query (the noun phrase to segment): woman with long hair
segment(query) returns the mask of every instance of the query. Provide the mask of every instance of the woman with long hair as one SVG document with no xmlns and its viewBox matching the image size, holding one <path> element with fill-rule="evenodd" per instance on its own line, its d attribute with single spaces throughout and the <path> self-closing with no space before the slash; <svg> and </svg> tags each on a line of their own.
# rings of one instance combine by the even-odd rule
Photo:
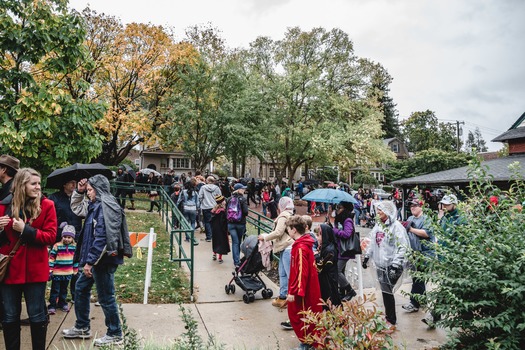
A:
<svg viewBox="0 0 525 350">
<path fill-rule="evenodd" d="M 355 258 L 355 256 L 347 257 L 341 256 L 341 239 L 349 239 L 355 232 L 355 227 L 353 219 L 353 204 L 349 202 L 341 202 L 337 205 L 335 223 L 333 230 L 334 236 L 335 236 L 338 250 L 338 260 L 337 264 L 338 268 L 338 282 L 342 301 L 348 301 L 353 298 L 356 294 L 345 276 L 345 271 L 348 260 Z"/>
<path fill-rule="evenodd" d="M 193 231 L 194 231 L 196 226 L 197 214 L 200 208 L 200 205 L 198 197 L 198 191 L 196 191 L 197 180 L 193 177 L 188 181 L 184 185 L 185 188 L 179 196 L 177 203 L 177 206 L 182 205 L 183 211 L 184 216 L 190 224 Z M 190 236 L 186 233 L 185 241 L 190 242 Z M 193 244 L 197 245 L 199 241 L 194 240 Z"/>
<path fill-rule="evenodd" d="M 47 246 L 54 244 L 56 239 L 57 223 L 55 207 L 52 201 L 42 196 L 41 187 L 41 176 L 36 170 L 29 168 L 23 168 L 18 171 L 14 178 L 12 186 L 12 195 L 8 196 L 0 205 L 0 253 L 7 255 L 16 249 L 14 255 L 9 264 L 6 276 L 0 286 L 0 294 L 2 299 L 3 311 L 2 321 L 5 350 L 20 350 L 20 318 L 23 296 L 25 301 L 30 323 L 32 349 L 42 350 L 46 348 L 46 338 L 48 319 L 45 295 L 49 272 Z"/>
</svg>

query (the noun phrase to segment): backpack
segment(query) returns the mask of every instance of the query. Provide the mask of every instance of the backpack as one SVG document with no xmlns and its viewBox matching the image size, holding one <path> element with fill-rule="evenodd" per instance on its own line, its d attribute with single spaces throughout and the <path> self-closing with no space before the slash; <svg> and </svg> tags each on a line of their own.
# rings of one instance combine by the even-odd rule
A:
<svg viewBox="0 0 525 350">
<path fill-rule="evenodd" d="M 240 199 L 236 196 L 232 196 L 228 204 L 227 209 L 227 221 L 230 222 L 240 222 L 242 218 L 242 212 L 240 203 Z"/>
</svg>

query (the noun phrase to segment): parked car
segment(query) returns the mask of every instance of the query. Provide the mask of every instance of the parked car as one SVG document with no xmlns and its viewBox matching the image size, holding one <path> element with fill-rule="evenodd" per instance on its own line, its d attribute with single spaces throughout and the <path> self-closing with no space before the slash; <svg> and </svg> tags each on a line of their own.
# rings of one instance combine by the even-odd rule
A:
<svg viewBox="0 0 525 350">
<path fill-rule="evenodd" d="M 384 189 L 375 189 L 374 188 L 373 193 L 378 195 L 378 197 L 382 200 L 391 200 L 392 198 L 392 194 L 383 190 Z"/>
</svg>

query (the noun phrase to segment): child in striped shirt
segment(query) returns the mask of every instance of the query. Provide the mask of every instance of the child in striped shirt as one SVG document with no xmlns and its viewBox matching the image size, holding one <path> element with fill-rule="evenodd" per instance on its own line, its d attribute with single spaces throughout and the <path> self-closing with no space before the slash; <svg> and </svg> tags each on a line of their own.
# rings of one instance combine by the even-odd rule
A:
<svg viewBox="0 0 525 350">
<path fill-rule="evenodd" d="M 68 292 L 68 288 L 69 282 L 73 276 L 78 273 L 78 262 L 74 263 L 73 260 L 76 248 L 75 237 L 75 228 L 71 225 L 67 225 L 63 228 L 62 235 L 62 240 L 54 245 L 49 254 L 50 280 L 52 281 L 49 301 L 48 312 L 51 315 L 55 314 L 57 307 L 65 312 L 69 312 L 69 306 L 66 300 Z"/>
</svg>

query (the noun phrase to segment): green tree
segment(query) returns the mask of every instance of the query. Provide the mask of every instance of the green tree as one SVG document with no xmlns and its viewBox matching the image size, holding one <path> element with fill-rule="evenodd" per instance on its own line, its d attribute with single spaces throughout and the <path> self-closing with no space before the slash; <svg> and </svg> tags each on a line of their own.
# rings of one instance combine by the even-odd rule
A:
<svg viewBox="0 0 525 350">
<path fill-rule="evenodd" d="M 405 141 L 406 140 L 409 151 L 416 152 L 433 148 L 449 151 L 455 151 L 457 145 L 456 130 L 454 125 L 439 122 L 434 112 L 427 110 L 425 111 L 412 113 L 408 119 L 402 122 L 402 130 Z"/>
<path fill-rule="evenodd" d="M 226 152 L 226 148 L 230 149 L 236 154 L 246 156 L 246 136 L 252 134 L 256 129 L 250 127 L 246 112 L 248 106 L 243 106 L 246 79 L 234 53 L 227 52 L 222 39 L 214 27 L 191 27 L 187 32 L 188 40 L 199 53 L 195 60 L 179 67 L 176 75 L 177 80 L 170 92 L 169 98 L 164 106 L 168 120 L 162 128 L 162 136 L 163 144 L 170 147 L 178 147 L 185 151 L 191 158 L 193 167 L 197 170 L 204 170 L 210 162 Z"/>
<path fill-rule="evenodd" d="M 370 85 L 367 91 L 367 96 L 373 106 L 377 108 L 384 116 L 381 126 L 384 138 L 400 137 L 401 135 L 396 106 L 393 100 L 389 95 L 390 90 L 389 86 L 392 82 L 392 78 L 384 67 L 377 63 L 372 63 L 371 61 L 370 66 L 371 75 L 370 80 Z"/>
<path fill-rule="evenodd" d="M 32 1 L 28 0 L 2 0 L 0 4 L 0 94 L 0 124 L 1 151 L 19 157 L 23 166 L 31 166 L 41 171 L 45 175 L 55 168 L 75 162 L 88 162 L 101 151 L 101 138 L 94 127 L 95 122 L 103 116 L 104 108 L 99 104 L 70 93 L 65 77 L 80 65 L 89 64 L 89 57 L 83 44 L 85 35 L 80 14 L 67 10 L 67 1 L 55 0 Z M 77 90 L 82 94 L 90 89 L 89 82 L 83 79 L 78 81 Z"/>
<path fill-rule="evenodd" d="M 404 160 L 397 161 L 390 163 L 388 168 L 385 172 L 385 178 L 387 182 L 391 182 L 401 179 L 412 177 L 445 170 L 461 167 L 467 165 L 472 156 L 466 153 L 459 153 L 434 149 L 429 149 L 417 153 L 414 157 Z"/>
<path fill-rule="evenodd" d="M 383 117 L 380 112 L 370 106 L 370 102 L 363 98 L 368 77 L 363 63 L 354 55 L 352 43 L 347 34 L 337 29 L 327 31 L 322 28 L 315 28 L 306 33 L 297 28 L 289 28 L 282 40 L 276 41 L 261 36 L 250 44 L 249 57 L 250 71 L 260 77 L 259 95 L 267 107 L 264 116 L 264 125 L 261 130 L 268 135 L 265 158 L 271 162 L 278 175 L 293 174 L 302 165 L 317 160 L 324 160 L 328 163 L 337 161 L 342 168 L 359 165 L 368 165 L 389 157 L 389 153 L 381 143 L 381 121 Z"/>
<path fill-rule="evenodd" d="M 475 132 L 469 131 L 467 140 L 465 143 L 465 150 L 468 152 L 487 152 L 488 148 L 487 149 L 486 143 L 478 127 L 476 127 Z"/>
</svg>

